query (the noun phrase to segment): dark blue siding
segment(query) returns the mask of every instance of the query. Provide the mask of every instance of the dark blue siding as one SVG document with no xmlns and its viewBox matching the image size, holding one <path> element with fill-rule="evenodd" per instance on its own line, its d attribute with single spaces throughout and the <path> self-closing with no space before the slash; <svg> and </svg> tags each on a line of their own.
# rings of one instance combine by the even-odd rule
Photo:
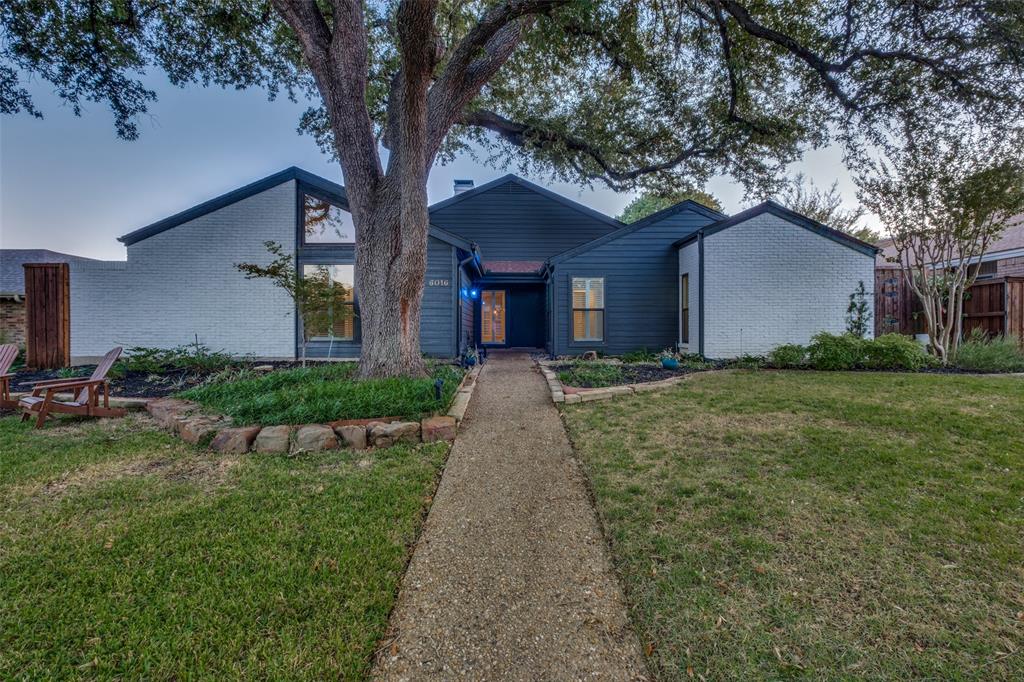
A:
<svg viewBox="0 0 1024 682">
<path fill-rule="evenodd" d="M 431 212 L 431 223 L 479 245 L 483 260 L 542 260 L 615 230 L 618 226 L 582 212 L 517 183 L 511 181 Z"/>
<path fill-rule="evenodd" d="M 421 316 L 421 347 L 424 353 L 434 356 L 451 357 L 456 355 L 455 342 L 457 279 L 455 275 L 456 265 L 454 247 L 432 236 L 428 241 L 428 257 Z M 307 264 L 346 264 L 355 262 L 354 246 L 350 245 L 300 247 L 298 260 L 299 266 Z M 357 328 L 357 340 L 348 342 L 336 341 L 332 345 L 325 341 L 311 342 L 307 351 L 308 357 L 319 358 L 330 356 L 336 358 L 347 358 L 358 357 L 360 350 Z M 300 349 L 301 340 L 297 331 L 297 355 Z"/>
<path fill-rule="evenodd" d="M 598 350 L 611 354 L 619 354 L 643 347 L 654 350 L 673 347 L 677 340 L 678 310 L 678 255 L 672 243 L 715 220 L 694 210 L 683 210 L 558 263 L 552 276 L 552 297 L 555 307 L 554 354 L 578 354 L 588 350 Z M 573 343 L 571 329 L 571 279 L 575 276 L 605 277 L 605 329 L 603 342 Z"/>
<path fill-rule="evenodd" d="M 458 341 L 460 354 L 468 347 L 476 346 L 474 333 L 475 325 L 475 309 L 474 302 L 469 293 L 473 286 L 473 278 L 464 266 L 460 271 L 459 293 L 460 297 L 459 304 L 461 319 L 461 323 L 459 327 L 459 337 Z M 464 289 L 465 295 L 461 294 Z"/>
</svg>

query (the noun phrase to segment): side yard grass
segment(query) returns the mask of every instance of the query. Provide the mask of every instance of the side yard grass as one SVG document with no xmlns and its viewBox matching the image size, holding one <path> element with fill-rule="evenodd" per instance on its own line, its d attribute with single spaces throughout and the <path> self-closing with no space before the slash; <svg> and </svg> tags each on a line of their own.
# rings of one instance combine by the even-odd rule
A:
<svg viewBox="0 0 1024 682">
<path fill-rule="evenodd" d="M 296 424 L 379 417 L 397 417 L 417 419 L 436 411 L 444 411 L 451 401 L 462 378 L 463 370 L 450 364 L 435 363 L 430 366 L 430 376 L 422 379 L 401 378 L 353 380 L 357 367 L 355 363 L 334 363 L 261 374 L 248 370 L 227 373 L 212 381 L 184 392 L 179 395 L 233 418 L 236 424 Z M 437 380 L 442 380 L 441 397 L 437 398 L 435 384 Z"/>
<path fill-rule="evenodd" d="M 577 452 L 589 476 L 639 636 L 658 679 L 1024 679 L 1024 381 L 1017 378 L 906 374 L 743 371 L 697 376 L 670 391 L 566 407 L 564 415 Z"/>
<path fill-rule="evenodd" d="M 384 632 L 412 541 L 416 536 L 446 454 L 446 445 L 402 446 L 370 452 L 336 451 L 293 458 L 259 455 L 224 458 L 196 450 L 149 427 L 144 417 L 133 416 L 111 422 L 66 424 L 37 431 L 9 416 L 0 423 L 0 679 L 53 679 L 87 677 L 131 679 L 253 678 L 262 679 L 359 679 L 367 672 L 375 646 Z"/>
</svg>

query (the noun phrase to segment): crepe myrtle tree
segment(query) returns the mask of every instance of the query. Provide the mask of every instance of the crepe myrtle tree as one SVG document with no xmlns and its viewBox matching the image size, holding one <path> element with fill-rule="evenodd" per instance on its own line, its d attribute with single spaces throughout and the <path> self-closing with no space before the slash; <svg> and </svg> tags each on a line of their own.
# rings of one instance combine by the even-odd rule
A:
<svg viewBox="0 0 1024 682">
<path fill-rule="evenodd" d="M 176 86 L 194 82 L 240 88 L 257 87 L 314 102 L 299 122 L 339 163 L 356 229 L 356 286 L 360 294 L 363 376 L 422 374 L 419 328 L 428 234 L 426 181 L 431 167 L 469 149 L 493 162 L 576 182 L 601 182 L 617 190 L 655 189 L 662 193 L 701 185 L 713 174 L 727 173 L 748 188 L 769 185 L 804 149 L 837 139 L 848 146 L 880 143 L 893 128 L 928 126 L 931 118 L 993 128 L 1023 121 L 1022 82 L 1024 3 L 991 0 L 411 0 L 8 0 L 0 5 L 0 110 L 40 114 L 23 82 L 30 78 L 46 81 L 77 112 L 85 101 L 108 103 L 119 135 L 130 140 L 139 134 L 137 120 L 156 96 L 138 78 L 146 68 L 159 67 Z"/>
<path fill-rule="evenodd" d="M 869 163 L 855 176 L 862 202 L 879 217 L 889 233 L 897 255 L 889 260 L 900 265 L 906 282 L 921 304 L 930 348 L 944 366 L 955 359 L 963 331 L 963 302 L 965 293 L 976 281 L 978 269 L 969 266 L 982 260 L 990 245 L 1000 236 L 1012 216 L 1024 210 L 1024 167 L 1019 140 L 1004 138 L 982 140 L 978 134 L 960 134 L 953 137 L 930 135 L 922 139 L 910 137 L 905 148 L 890 152 L 889 157 Z"/>
</svg>

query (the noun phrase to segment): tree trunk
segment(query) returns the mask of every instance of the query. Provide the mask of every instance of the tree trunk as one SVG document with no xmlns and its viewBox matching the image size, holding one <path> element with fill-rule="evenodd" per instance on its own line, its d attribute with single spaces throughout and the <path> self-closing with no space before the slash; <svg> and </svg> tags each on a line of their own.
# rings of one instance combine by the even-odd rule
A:
<svg viewBox="0 0 1024 682">
<path fill-rule="evenodd" d="M 426 376 L 426 372 L 420 348 L 420 327 L 422 296 L 426 267 L 428 221 L 425 188 L 422 194 L 422 220 L 402 221 L 399 198 L 396 191 L 386 187 L 377 193 L 377 208 L 362 225 L 361 236 L 356 245 L 356 285 L 359 297 L 359 323 L 362 331 L 360 373 L 363 377 Z"/>
</svg>

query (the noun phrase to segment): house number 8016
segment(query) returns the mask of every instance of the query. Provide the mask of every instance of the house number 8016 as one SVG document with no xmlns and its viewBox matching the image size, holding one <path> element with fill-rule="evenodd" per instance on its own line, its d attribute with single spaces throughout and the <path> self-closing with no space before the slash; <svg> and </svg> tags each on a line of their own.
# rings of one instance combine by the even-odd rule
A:
<svg viewBox="0 0 1024 682">
<path fill-rule="evenodd" d="M 449 279 L 432 279 L 428 281 L 428 286 L 447 286 L 451 283 Z"/>
</svg>

